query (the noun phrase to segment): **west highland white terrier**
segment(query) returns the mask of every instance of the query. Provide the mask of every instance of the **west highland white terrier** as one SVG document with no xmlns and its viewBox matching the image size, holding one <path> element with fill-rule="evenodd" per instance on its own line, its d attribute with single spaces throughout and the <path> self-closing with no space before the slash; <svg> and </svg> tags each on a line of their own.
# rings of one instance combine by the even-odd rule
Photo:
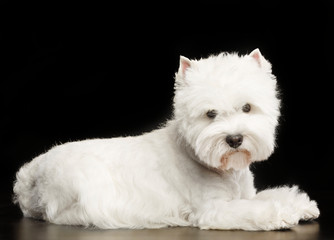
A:
<svg viewBox="0 0 334 240">
<path fill-rule="evenodd" d="M 160 228 L 170 226 L 190 226 L 208 229 L 270 230 L 291 228 L 301 220 L 316 219 L 320 215 L 316 202 L 310 200 L 307 194 L 300 191 L 297 186 L 276 188 L 257 192 L 253 183 L 253 176 L 249 168 L 251 163 L 267 159 L 273 152 L 275 144 L 275 129 L 278 124 L 280 101 L 277 97 L 276 79 L 271 70 L 271 65 L 256 48 L 250 54 L 242 56 L 235 54 L 224 53 L 199 60 L 190 60 L 181 55 L 179 69 L 175 77 L 174 117 L 161 128 L 141 136 L 106 139 L 97 139 L 66 143 L 55 147 L 24 165 L 18 172 L 14 187 L 14 201 L 19 204 L 24 216 L 48 221 L 57 224 L 92 226 L 104 229 L 129 228 Z"/>
</svg>

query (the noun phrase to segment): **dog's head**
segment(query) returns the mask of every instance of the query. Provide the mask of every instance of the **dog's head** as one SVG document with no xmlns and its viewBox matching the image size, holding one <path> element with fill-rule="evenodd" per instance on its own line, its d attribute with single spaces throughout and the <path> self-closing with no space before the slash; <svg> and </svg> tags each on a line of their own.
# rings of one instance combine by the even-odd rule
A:
<svg viewBox="0 0 334 240">
<path fill-rule="evenodd" d="M 174 116 L 177 123 L 179 136 L 190 146 L 199 161 L 212 168 L 223 170 L 234 169 L 238 170 L 247 167 L 251 162 L 264 160 L 268 158 L 274 150 L 275 142 L 275 129 L 278 123 L 280 101 L 277 97 L 276 80 L 271 71 L 271 64 L 261 55 L 260 50 L 256 49 L 248 55 L 241 56 L 224 53 L 201 60 L 190 60 L 181 56 L 179 69 L 175 78 Z"/>
</svg>

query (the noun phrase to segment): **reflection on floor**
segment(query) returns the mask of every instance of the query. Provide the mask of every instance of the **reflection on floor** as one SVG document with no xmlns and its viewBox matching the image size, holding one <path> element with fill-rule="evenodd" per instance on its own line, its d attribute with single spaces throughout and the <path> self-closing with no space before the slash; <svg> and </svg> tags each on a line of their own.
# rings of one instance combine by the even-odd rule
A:
<svg viewBox="0 0 334 240">
<path fill-rule="evenodd" d="M 170 228 L 151 230 L 102 230 L 86 229 L 79 227 L 61 226 L 25 218 L 22 218 L 21 220 L 13 225 L 14 239 L 37 240 L 60 239 L 65 240 L 69 239 L 92 240 L 92 239 L 97 240 L 130 239 L 154 239 L 165 240 L 200 239 L 220 240 L 225 239 L 231 240 L 248 239 L 283 239 L 287 240 L 292 239 L 296 239 L 309 240 L 318 239 L 319 228 L 319 224 L 316 222 L 302 224 L 290 230 L 281 231 L 259 232 L 235 231 L 225 231 L 201 230 L 194 228 Z"/>
</svg>

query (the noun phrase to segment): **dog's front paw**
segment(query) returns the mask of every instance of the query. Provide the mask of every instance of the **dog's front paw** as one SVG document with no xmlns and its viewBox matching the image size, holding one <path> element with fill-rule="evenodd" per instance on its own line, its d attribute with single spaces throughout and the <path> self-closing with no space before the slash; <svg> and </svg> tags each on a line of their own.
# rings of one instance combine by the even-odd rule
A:
<svg viewBox="0 0 334 240">
<path fill-rule="evenodd" d="M 310 200 L 309 196 L 304 192 L 302 192 L 296 187 L 293 188 L 291 188 L 291 192 L 294 194 L 290 194 L 289 198 L 285 200 L 287 200 L 287 204 L 289 204 L 294 208 L 296 212 L 299 216 L 300 220 L 310 220 L 318 218 L 320 214 L 320 212 L 317 206 L 317 204 L 314 200 Z"/>
<path fill-rule="evenodd" d="M 289 229 L 298 224 L 300 217 L 292 206 L 283 205 L 279 202 L 278 201 L 274 201 L 273 200 L 271 210 L 266 212 L 271 212 L 270 215 L 264 216 L 263 220 L 265 220 L 263 222 L 259 224 L 260 229 L 263 230 L 274 230 L 285 229 Z"/>
<path fill-rule="evenodd" d="M 315 201 L 309 201 L 308 204 L 303 205 L 300 210 L 301 212 L 301 220 L 306 220 L 304 221 L 311 220 L 318 218 L 320 214 L 320 212 Z"/>
<path fill-rule="evenodd" d="M 301 220 L 310 220 L 318 218 L 320 214 L 320 212 L 315 201 L 311 201 L 309 197 L 306 193 L 300 191 L 295 185 L 294 187 L 284 187 L 273 189 L 266 190 L 258 193 L 255 199 L 265 201 L 270 201 L 274 202 L 275 214 L 272 214 L 271 229 L 281 229 L 290 228 L 297 224 Z"/>
</svg>

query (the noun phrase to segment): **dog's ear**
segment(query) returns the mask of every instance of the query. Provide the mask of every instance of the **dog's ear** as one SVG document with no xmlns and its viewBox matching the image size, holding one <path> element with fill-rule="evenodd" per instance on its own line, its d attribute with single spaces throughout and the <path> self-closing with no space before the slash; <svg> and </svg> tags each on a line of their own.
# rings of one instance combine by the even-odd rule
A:
<svg viewBox="0 0 334 240">
<path fill-rule="evenodd" d="M 192 66 L 192 61 L 187 58 L 183 56 L 180 56 L 180 63 L 178 72 L 182 78 L 185 76 L 186 70 Z"/>
<path fill-rule="evenodd" d="M 257 47 L 256 49 L 252 51 L 249 55 L 251 57 L 258 63 L 259 67 L 267 71 L 271 71 L 271 65 L 262 55 L 259 49 Z"/>
</svg>

